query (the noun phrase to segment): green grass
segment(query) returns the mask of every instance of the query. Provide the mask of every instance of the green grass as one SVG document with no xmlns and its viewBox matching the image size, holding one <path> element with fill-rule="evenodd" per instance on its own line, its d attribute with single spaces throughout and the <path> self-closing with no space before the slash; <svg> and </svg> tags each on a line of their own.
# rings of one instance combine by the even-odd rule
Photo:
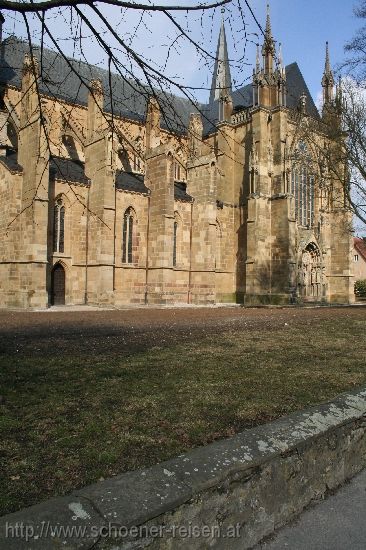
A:
<svg viewBox="0 0 366 550">
<path fill-rule="evenodd" d="M 151 465 L 192 448 L 288 413 L 331 398 L 343 391 L 366 383 L 366 366 L 364 356 L 366 345 L 366 321 L 348 319 L 323 322 L 316 326 L 305 324 L 279 327 L 259 333 L 253 330 L 228 332 L 164 348 L 156 348 L 128 356 L 80 354 L 66 353 L 63 357 L 15 356 L 0 355 L 0 384 L 5 401 L 0 407 L 0 446 L 3 458 L 0 513 L 4 514 L 55 495 L 63 494 L 88 483 L 128 470 Z"/>
</svg>

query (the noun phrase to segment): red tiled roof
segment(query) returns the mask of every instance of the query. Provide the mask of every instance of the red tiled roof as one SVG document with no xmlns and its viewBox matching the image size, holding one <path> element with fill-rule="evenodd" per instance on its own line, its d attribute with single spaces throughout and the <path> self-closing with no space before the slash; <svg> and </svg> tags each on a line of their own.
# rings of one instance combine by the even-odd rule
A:
<svg viewBox="0 0 366 550">
<path fill-rule="evenodd" d="M 360 254 L 365 261 L 366 261 L 366 240 L 361 238 L 355 237 L 354 238 L 354 247 L 356 251 Z"/>
</svg>

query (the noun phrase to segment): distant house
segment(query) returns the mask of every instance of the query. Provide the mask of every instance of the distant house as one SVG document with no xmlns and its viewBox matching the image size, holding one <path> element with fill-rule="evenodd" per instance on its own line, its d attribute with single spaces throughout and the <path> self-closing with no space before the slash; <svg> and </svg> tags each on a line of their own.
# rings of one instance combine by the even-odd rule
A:
<svg viewBox="0 0 366 550">
<path fill-rule="evenodd" d="M 354 249 L 353 254 L 354 272 L 355 280 L 362 280 L 366 279 L 366 238 L 354 237 Z"/>
</svg>

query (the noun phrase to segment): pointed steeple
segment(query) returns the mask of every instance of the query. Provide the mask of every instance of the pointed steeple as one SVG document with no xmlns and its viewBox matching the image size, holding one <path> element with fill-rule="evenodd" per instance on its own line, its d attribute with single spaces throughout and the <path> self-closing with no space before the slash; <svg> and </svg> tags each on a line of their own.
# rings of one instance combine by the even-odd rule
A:
<svg viewBox="0 0 366 550">
<path fill-rule="evenodd" d="M 262 55 L 263 59 L 261 68 L 259 58 L 259 50 L 257 46 L 256 66 L 253 72 L 253 106 L 260 105 L 268 107 L 281 106 L 286 106 L 286 74 L 282 56 L 282 48 L 279 44 L 278 63 L 275 65 L 276 51 L 275 40 L 273 39 L 272 32 L 269 6 L 267 3 L 267 15 L 264 36 L 264 41 L 262 47 Z"/>
<path fill-rule="evenodd" d="M 326 49 L 325 66 L 322 80 L 323 94 L 323 104 L 325 105 L 332 102 L 334 98 L 334 78 L 333 73 L 331 69 L 329 54 L 329 46 L 327 41 L 326 44 Z"/>
<path fill-rule="evenodd" d="M 224 21 L 224 16 L 222 15 L 221 27 L 218 42 L 216 57 L 212 82 L 210 96 L 210 105 L 215 101 L 231 100 L 232 88 L 229 60 L 228 56 L 227 45 Z M 223 9 L 221 13 L 225 13 Z"/>
<path fill-rule="evenodd" d="M 270 8 L 268 3 L 267 6 L 267 14 L 264 41 L 262 48 L 263 64 L 265 74 L 268 75 L 273 73 L 273 69 L 275 52 L 275 43 L 272 34 L 270 15 Z"/>
<path fill-rule="evenodd" d="M 262 48 L 262 52 L 263 56 L 270 53 L 270 54 L 274 55 L 275 51 L 275 44 L 273 39 L 272 32 L 270 14 L 270 7 L 268 3 L 267 5 L 267 12 L 266 23 L 265 32 L 264 43 Z"/>
<path fill-rule="evenodd" d="M 324 72 L 326 75 L 330 75 L 332 74 L 330 66 L 329 51 L 329 44 L 327 40 L 326 45 L 326 53 L 325 68 Z"/>
</svg>

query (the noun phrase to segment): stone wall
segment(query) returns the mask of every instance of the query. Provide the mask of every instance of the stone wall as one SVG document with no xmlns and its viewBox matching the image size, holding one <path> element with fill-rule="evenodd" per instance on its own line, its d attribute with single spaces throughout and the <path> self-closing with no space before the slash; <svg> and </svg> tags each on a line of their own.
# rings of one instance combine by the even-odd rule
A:
<svg viewBox="0 0 366 550">
<path fill-rule="evenodd" d="M 188 548 L 193 549 L 213 547 L 223 549 L 249 548 L 291 519 L 312 501 L 323 497 L 366 466 L 366 389 L 340 395 L 335 400 L 243 432 L 226 440 L 221 440 L 145 470 L 133 471 L 79 490 L 66 497 L 58 498 L 1 518 L 0 525 L 0 549 L 8 550 L 65 548 L 69 550 L 79 548 L 126 550 L 145 548 L 161 550 Z M 66 538 L 41 536 L 28 542 L 23 538 L 9 537 L 9 528 L 17 523 L 29 527 L 28 532 L 37 535 L 42 522 L 51 525 L 85 527 L 85 535 Z M 128 538 L 126 534 L 129 529 L 132 536 Z M 139 527 L 141 536 L 136 538 Z"/>
</svg>

